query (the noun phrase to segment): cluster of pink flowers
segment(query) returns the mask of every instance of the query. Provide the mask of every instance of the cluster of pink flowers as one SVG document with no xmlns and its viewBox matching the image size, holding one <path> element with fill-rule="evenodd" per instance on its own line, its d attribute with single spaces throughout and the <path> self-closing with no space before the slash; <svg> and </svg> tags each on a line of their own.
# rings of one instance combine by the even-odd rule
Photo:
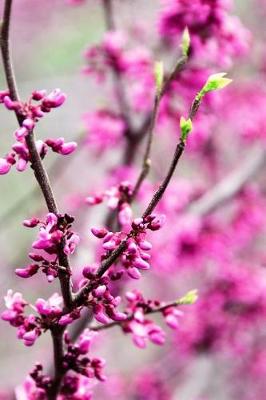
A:
<svg viewBox="0 0 266 400">
<path fill-rule="evenodd" d="M 105 377 L 103 373 L 103 369 L 105 364 L 104 360 L 100 358 L 90 358 L 87 356 L 90 350 L 92 340 L 96 334 L 86 329 L 75 344 L 72 344 L 70 339 L 67 333 L 65 334 L 64 339 L 66 346 L 66 350 L 63 361 L 63 368 L 67 371 L 72 371 L 65 375 L 62 384 L 58 399 L 63 400 L 91 400 L 92 383 L 92 379 L 95 378 L 100 381 L 104 381 Z M 37 363 L 34 369 L 27 378 L 24 384 L 17 389 L 17 395 L 22 397 L 23 396 L 29 400 L 39 400 L 46 399 L 52 385 L 52 379 L 43 373 L 43 366 Z"/>
<path fill-rule="evenodd" d="M 148 340 L 157 345 L 162 345 L 165 341 L 165 332 L 153 321 L 144 315 L 160 306 L 160 302 L 157 301 L 145 300 L 139 291 L 135 290 L 135 291 L 126 293 L 126 297 L 128 302 L 127 311 L 131 317 L 129 321 L 122 323 L 123 332 L 132 334 L 133 343 L 140 348 L 145 348 Z M 162 313 L 168 326 L 175 329 L 179 326 L 179 318 L 184 314 L 174 306 L 164 309 Z"/>
<path fill-rule="evenodd" d="M 29 100 L 25 103 L 20 101 L 12 101 L 8 90 L 0 91 L 0 101 L 8 110 L 16 112 L 22 119 L 21 125 L 14 133 L 15 138 L 17 141 L 12 147 L 12 151 L 7 154 L 4 158 L 0 158 L 0 174 L 7 174 L 15 163 L 17 171 L 24 171 L 30 161 L 30 156 L 26 140 L 29 133 L 34 129 L 35 125 L 45 114 L 50 112 L 53 109 L 61 106 L 65 102 L 66 96 L 60 89 L 56 89 L 50 93 L 48 95 L 45 90 L 37 90 L 32 93 Z M 48 139 L 44 142 L 40 140 L 36 142 L 37 151 L 42 159 L 44 158 L 48 150 L 47 146 L 52 148 L 52 150 L 60 154 L 65 155 L 71 154 L 76 149 L 77 145 L 75 142 L 65 142 L 64 138 L 60 138 L 56 140 Z"/>
<path fill-rule="evenodd" d="M 31 306 L 33 310 L 37 311 L 39 315 L 30 314 L 27 316 L 24 315 L 24 309 L 28 304 L 23 298 L 21 294 L 17 292 L 13 294 L 13 290 L 9 290 L 5 298 L 5 301 L 7 309 L 2 313 L 1 318 L 17 328 L 17 337 L 22 340 L 26 346 L 32 346 L 44 330 L 50 325 L 54 318 L 58 317 L 62 312 L 62 297 L 56 293 L 52 295 L 48 301 L 41 299 L 37 299 L 35 306 Z"/>
<path fill-rule="evenodd" d="M 90 358 L 86 357 L 86 356 L 90 349 L 91 343 L 96 333 L 86 329 L 80 336 L 78 340 L 75 344 L 72 344 L 70 339 L 67 333 L 66 333 L 64 338 L 67 348 L 65 355 L 64 354 L 63 366 L 67 371 L 71 370 L 88 378 L 96 378 L 100 381 L 105 381 L 105 377 L 103 373 L 103 369 L 105 365 L 105 361 L 100 358 Z"/>
<path fill-rule="evenodd" d="M 238 18 L 229 14 L 232 7 L 232 0 L 197 0 L 192 3 L 188 0 L 162 0 L 162 11 L 159 17 L 159 32 L 163 40 L 169 41 L 174 44 L 178 41 L 183 30 L 188 27 L 191 37 L 191 54 L 199 58 L 204 54 L 205 61 L 211 59 L 221 64 L 226 65 L 231 64 L 232 58 L 246 53 L 249 47 L 250 37 L 249 31 L 243 26 Z"/>
<path fill-rule="evenodd" d="M 87 137 L 87 141 L 88 145 L 95 149 L 97 152 L 101 152 L 107 149 L 120 144 L 121 140 L 123 139 L 126 128 L 125 122 L 120 116 L 113 112 L 107 109 L 103 109 L 88 113 L 84 116 L 85 127 L 88 133 Z"/>
<path fill-rule="evenodd" d="M 104 251 L 102 255 L 102 260 L 108 257 L 111 251 L 115 250 L 125 239 L 126 241 L 126 245 L 121 258 L 121 263 L 129 276 L 134 279 L 138 279 L 141 277 L 140 270 L 146 270 L 150 269 L 150 260 L 151 256 L 146 252 L 151 250 L 152 246 L 150 242 L 146 240 L 147 230 L 156 231 L 160 229 L 164 223 L 165 217 L 152 214 L 144 218 L 137 218 L 133 220 L 131 218 L 131 212 L 128 211 L 127 206 L 131 210 L 127 203 L 123 203 L 122 209 L 119 213 L 119 221 L 123 227 L 128 228 L 120 232 L 108 232 L 108 230 L 104 228 L 92 228 L 93 235 L 100 239 L 103 239 L 102 247 Z"/>
<path fill-rule="evenodd" d="M 85 58 L 88 65 L 83 69 L 84 73 L 96 76 L 99 82 L 103 81 L 108 73 L 112 71 L 122 79 L 128 85 L 130 85 L 130 90 L 126 93 L 128 100 L 134 111 L 139 112 L 144 112 L 149 111 L 153 100 L 154 87 L 153 64 L 151 55 L 147 48 L 140 45 L 134 49 L 128 48 L 128 39 L 126 34 L 121 31 L 110 31 L 105 34 L 102 43 L 98 45 L 90 47 L 85 53 Z"/>
<path fill-rule="evenodd" d="M 90 196 L 86 197 L 86 203 L 89 205 L 95 205 L 100 204 L 107 199 L 107 205 L 111 210 L 115 210 L 125 203 L 129 202 L 132 195 L 133 188 L 131 183 L 127 181 L 122 181 L 118 186 L 114 186 L 100 193 Z"/>
<path fill-rule="evenodd" d="M 73 254 L 80 240 L 78 235 L 70 229 L 73 222 L 74 218 L 66 214 L 64 215 L 56 215 L 52 213 L 48 213 L 44 221 L 40 221 L 39 219 L 34 217 L 28 220 L 24 220 L 23 224 L 25 227 L 32 228 L 39 226 L 39 230 L 37 240 L 33 241 L 32 248 L 38 252 L 30 252 L 29 256 L 34 262 L 23 268 L 16 269 L 16 274 L 23 278 L 28 278 L 36 274 L 40 268 L 47 277 L 48 282 L 52 282 L 58 275 L 59 262 L 58 257 L 58 249 L 63 243 L 63 250 L 66 255 Z"/>
</svg>

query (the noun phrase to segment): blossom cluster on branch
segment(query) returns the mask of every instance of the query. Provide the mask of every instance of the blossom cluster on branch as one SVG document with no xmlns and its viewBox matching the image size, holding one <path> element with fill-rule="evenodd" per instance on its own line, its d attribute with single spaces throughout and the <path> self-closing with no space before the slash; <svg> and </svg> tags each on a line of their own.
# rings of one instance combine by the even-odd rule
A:
<svg viewBox="0 0 266 400">
<path fill-rule="evenodd" d="M 65 102 L 66 96 L 59 88 L 49 93 L 43 90 L 34 90 L 27 102 L 20 100 L 10 59 L 9 47 L 12 0 L 5 0 L 1 38 L 1 45 L 7 88 L 0 92 L 0 102 L 17 117 L 18 127 L 14 133 L 16 141 L 9 152 L 0 160 L 0 175 L 8 174 L 13 164 L 21 172 L 30 164 L 48 208 L 41 216 L 33 215 L 23 221 L 24 227 L 38 231 L 28 255 L 31 262 L 15 269 L 15 274 L 21 278 L 38 280 L 43 273 L 46 281 L 59 287 L 48 299 L 38 298 L 32 303 L 10 288 L 5 298 L 6 309 L 0 317 L 16 329 L 18 339 L 30 348 L 48 330 L 52 338 L 54 355 L 51 369 L 46 371 L 43 363 L 37 363 L 22 385 L 16 388 L 17 400 L 91 400 L 99 389 L 99 398 L 118 399 L 172 400 L 176 398 L 175 387 L 166 384 L 172 375 L 178 376 L 198 354 L 225 356 L 234 364 L 233 374 L 247 377 L 248 391 L 240 396 L 244 400 L 251 400 L 253 391 L 262 400 L 265 387 L 263 383 L 255 384 L 255 377 L 263 375 L 266 350 L 262 345 L 266 302 L 264 258 L 258 244 L 265 233 L 266 202 L 262 186 L 249 182 L 251 174 L 247 164 L 247 177 L 241 177 L 235 184 L 234 177 L 228 176 L 228 188 L 232 183 L 229 208 L 224 207 L 225 199 L 219 193 L 219 182 L 236 164 L 232 153 L 239 152 L 241 161 L 252 145 L 265 146 L 264 109 L 266 93 L 260 84 L 241 82 L 220 93 L 214 93 L 231 83 L 224 73 L 216 73 L 220 68 L 227 69 L 250 52 L 251 34 L 233 14 L 231 0 L 161 0 L 156 22 L 152 28 L 144 20 L 142 25 L 116 29 L 120 0 L 102 0 L 97 2 L 105 17 L 106 30 L 101 41 L 88 47 L 84 53 L 83 75 L 94 83 L 107 100 L 97 108 L 87 111 L 83 117 L 85 136 L 81 144 L 91 157 L 109 164 L 103 179 L 85 193 L 77 193 L 71 210 L 77 217 L 59 210 L 43 161 L 49 149 L 61 155 L 69 155 L 76 150 L 78 144 L 61 137 L 36 140 L 34 134 L 42 117 Z M 137 370 L 129 385 L 125 376 L 110 377 L 103 358 L 92 355 L 91 344 L 114 329 L 131 338 L 135 346 L 142 349 L 151 344 L 162 345 L 166 342 L 166 326 L 171 328 L 171 352 L 168 360 Z M 93 261 L 78 266 L 73 261 L 82 245 L 83 233 L 76 233 L 71 226 L 79 219 L 80 204 L 83 212 L 92 217 L 95 210 L 102 215 L 101 221 L 86 228 L 92 243 L 96 237 Z M 185 149 L 184 165 L 192 176 L 173 180 L 173 175 Z M 141 278 L 150 279 L 154 295 L 148 298 L 139 287 L 131 289 Z M 67 0 L 66 5 L 90 8 L 90 0 Z M 159 156 L 152 148 L 155 141 L 163 145 Z M 118 153 L 122 161 L 117 165 L 111 156 Z M 195 290 L 191 290 L 191 283 L 199 288 L 199 301 Z M 96 381 L 106 381 L 110 384 L 96 386 Z M 239 354 L 243 354 L 243 362 L 235 362 Z M 238 386 L 233 398 L 238 398 L 241 391 Z M 250 98 L 257 110 L 250 110 Z M 158 54 L 167 61 L 157 62 Z M 78 329 L 72 338 L 71 327 Z M 188 293 L 177 299 L 176 293 Z M 151 35 L 149 28 L 157 30 Z M 150 171 L 152 179 L 146 179 Z"/>
</svg>

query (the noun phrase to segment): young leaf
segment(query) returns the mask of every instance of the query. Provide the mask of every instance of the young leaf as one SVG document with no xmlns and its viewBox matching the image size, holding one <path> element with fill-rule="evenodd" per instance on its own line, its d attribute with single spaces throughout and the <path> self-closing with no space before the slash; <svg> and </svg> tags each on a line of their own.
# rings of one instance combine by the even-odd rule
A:
<svg viewBox="0 0 266 400">
<path fill-rule="evenodd" d="M 188 305 L 193 304 L 197 301 L 198 297 L 198 293 L 197 289 L 195 289 L 188 292 L 188 293 L 177 301 L 178 304 L 184 304 Z"/>
<path fill-rule="evenodd" d="M 156 85 L 156 89 L 157 93 L 160 93 L 162 89 L 164 76 L 164 69 L 163 62 L 159 61 L 155 63 L 154 70 L 155 79 Z"/>
<path fill-rule="evenodd" d="M 204 86 L 200 92 L 201 96 L 202 96 L 211 91 L 218 90 L 219 90 L 225 87 L 232 82 L 232 80 L 225 77 L 226 75 L 226 73 L 219 73 L 211 75 L 210 75 L 207 81 Z"/>
<path fill-rule="evenodd" d="M 182 55 L 187 57 L 188 56 L 188 52 L 190 47 L 190 36 L 188 28 L 186 27 L 184 31 L 183 31 L 181 43 Z"/>
<path fill-rule="evenodd" d="M 186 120 L 183 116 L 182 116 L 180 120 L 181 138 L 182 141 L 184 141 L 186 140 L 188 135 L 192 130 L 193 127 L 192 122 L 190 118 Z"/>
</svg>

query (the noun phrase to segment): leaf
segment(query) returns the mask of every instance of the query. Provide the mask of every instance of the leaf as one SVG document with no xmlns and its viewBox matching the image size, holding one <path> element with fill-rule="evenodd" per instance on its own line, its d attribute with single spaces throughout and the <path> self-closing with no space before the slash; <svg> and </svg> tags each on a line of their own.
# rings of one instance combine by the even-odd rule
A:
<svg viewBox="0 0 266 400">
<path fill-rule="evenodd" d="M 190 36 L 188 28 L 186 27 L 183 32 L 181 42 L 182 55 L 187 57 L 188 55 L 191 39 L 190 41 Z"/>
<path fill-rule="evenodd" d="M 197 289 L 193 289 L 195 290 L 188 291 L 186 295 L 181 298 L 177 301 L 178 304 L 182 304 L 189 305 L 193 304 L 197 301 L 198 297 L 198 293 Z"/>
<path fill-rule="evenodd" d="M 164 69 L 163 62 L 159 61 L 158 60 L 155 64 L 154 68 L 154 72 L 156 85 L 156 89 L 157 93 L 160 93 L 162 89 L 164 77 Z"/>
<path fill-rule="evenodd" d="M 188 135 L 192 130 L 193 126 L 192 122 L 190 118 L 186 120 L 183 116 L 182 116 L 180 120 L 181 138 L 182 141 L 184 141 L 186 140 Z"/>
<path fill-rule="evenodd" d="M 204 86 L 200 92 L 201 97 L 202 96 L 211 91 L 219 90 L 224 88 L 232 82 L 232 80 L 228 78 L 224 77 L 226 76 L 226 73 L 219 73 L 211 75 L 210 75 L 207 81 Z"/>
</svg>

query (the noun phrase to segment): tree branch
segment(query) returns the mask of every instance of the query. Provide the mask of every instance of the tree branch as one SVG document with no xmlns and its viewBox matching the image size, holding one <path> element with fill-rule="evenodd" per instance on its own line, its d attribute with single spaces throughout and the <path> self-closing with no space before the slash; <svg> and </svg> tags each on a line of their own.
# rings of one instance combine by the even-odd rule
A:
<svg viewBox="0 0 266 400">
<path fill-rule="evenodd" d="M 20 101 L 14 72 L 11 59 L 9 39 L 10 27 L 12 4 L 12 0 L 5 0 L 4 7 L 3 20 L 1 26 L 0 44 L 4 68 L 5 76 L 10 96 L 13 101 Z M 31 166 L 34 172 L 37 181 L 43 194 L 48 210 L 54 214 L 58 214 L 58 208 L 56 202 L 49 180 L 49 178 L 43 164 L 36 147 L 33 130 L 26 136 L 26 143 L 29 151 Z M 65 306 L 67 309 L 71 307 L 72 303 L 72 291 L 70 275 L 71 271 L 68 259 L 63 250 L 64 243 L 61 243 L 58 254 L 59 264 L 65 268 L 66 272 L 59 270 L 59 279 Z M 55 399 L 59 390 L 61 381 L 61 362 L 63 350 L 63 345 L 62 341 L 63 329 L 60 338 L 58 332 L 51 331 L 53 341 L 55 365 L 55 380 L 53 386 L 53 394 L 50 395 L 49 400 Z M 16 117 L 19 125 L 21 126 L 25 117 L 17 111 L 15 111 Z"/>
<path fill-rule="evenodd" d="M 132 195 L 131 200 L 133 200 L 137 194 L 142 184 L 149 172 L 151 164 L 151 159 L 150 159 L 153 137 L 154 131 L 158 112 L 160 103 L 170 84 L 175 79 L 177 74 L 182 70 L 188 59 L 188 56 L 182 55 L 175 65 L 172 71 L 164 82 L 163 86 L 161 90 L 156 92 L 153 108 L 150 118 L 150 122 L 148 132 L 148 138 L 142 165 L 142 169 L 136 182 Z"/>
<path fill-rule="evenodd" d="M 126 96 L 126 93 L 123 84 L 120 72 L 117 69 L 111 62 L 112 73 L 115 84 L 116 94 L 117 100 L 119 104 L 120 111 L 124 120 L 125 120 L 127 127 L 125 134 L 127 138 L 133 138 L 133 134 L 132 129 L 130 117 L 130 110 Z M 113 10 L 113 4 L 112 0 L 102 0 L 103 9 L 105 20 L 105 24 L 108 31 L 115 31 L 116 29 Z"/>
<path fill-rule="evenodd" d="M 151 214 L 162 197 L 173 175 L 179 160 L 183 152 L 185 147 L 185 143 L 181 139 L 177 146 L 173 158 L 166 176 L 158 189 L 155 193 L 150 202 L 148 206 L 142 215 L 143 219 L 144 218 Z M 119 246 L 113 251 L 109 257 L 102 262 L 97 272 L 97 277 L 101 277 L 118 258 L 122 254 L 125 249 L 127 244 L 127 240 L 136 232 L 133 228 L 125 239 L 121 242 Z M 92 288 L 92 284 L 90 282 L 78 292 L 74 298 L 73 303 L 75 307 L 82 305 L 83 300 L 86 295 L 90 292 Z"/>
<path fill-rule="evenodd" d="M 145 218 L 152 213 L 164 194 L 172 178 L 178 163 L 182 155 L 185 148 L 185 142 L 181 137 L 176 147 L 174 155 L 167 173 L 161 184 L 153 196 L 149 204 L 146 209 L 142 214 L 142 218 Z M 120 256 L 126 248 L 127 240 L 134 235 L 136 232 L 133 228 L 124 240 L 120 244 L 115 250 L 113 250 L 109 257 L 102 262 L 97 272 L 96 277 L 102 277 L 109 268 Z M 82 288 L 81 288 L 79 292 L 74 296 L 73 305 L 75 307 L 82 305 L 83 300 L 86 295 L 90 292 L 92 288 L 92 284 L 90 282 Z M 189 113 L 189 118 L 193 120 L 199 108 L 200 102 L 196 96 L 191 106 Z"/>
</svg>

